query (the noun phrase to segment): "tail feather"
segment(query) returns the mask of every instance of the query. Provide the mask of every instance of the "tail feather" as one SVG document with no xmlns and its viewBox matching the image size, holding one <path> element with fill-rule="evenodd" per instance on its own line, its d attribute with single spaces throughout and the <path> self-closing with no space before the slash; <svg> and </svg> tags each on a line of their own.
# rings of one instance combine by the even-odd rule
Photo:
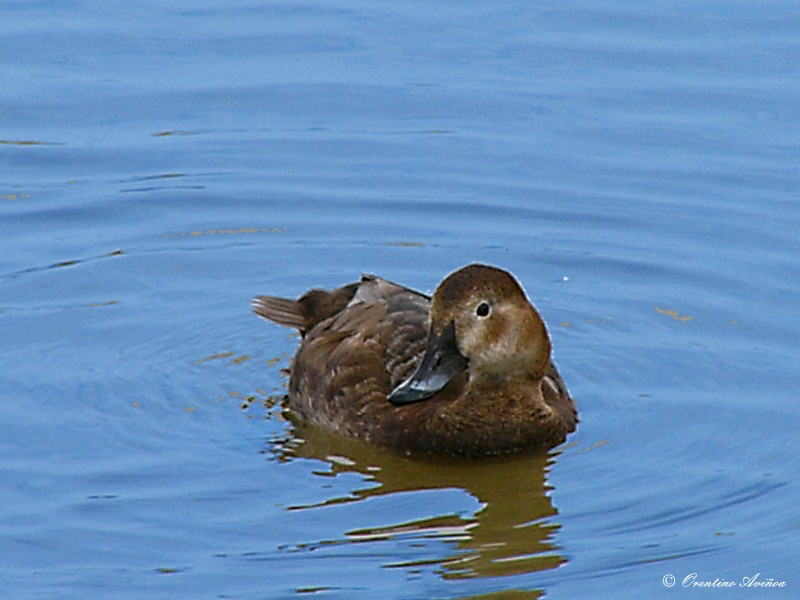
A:
<svg viewBox="0 0 800 600">
<path fill-rule="evenodd" d="M 258 296 L 252 300 L 253 309 L 256 314 L 280 325 L 298 329 L 303 335 L 319 323 L 337 314 L 346 308 L 356 292 L 360 283 L 353 283 L 331 291 L 327 291 L 319 289 L 311 289 L 297 300 L 271 296 Z"/>
<path fill-rule="evenodd" d="M 308 324 L 299 301 L 292 299 L 269 296 L 258 296 L 252 300 L 253 311 L 260 316 L 283 326 L 295 328 L 304 332 Z"/>
</svg>

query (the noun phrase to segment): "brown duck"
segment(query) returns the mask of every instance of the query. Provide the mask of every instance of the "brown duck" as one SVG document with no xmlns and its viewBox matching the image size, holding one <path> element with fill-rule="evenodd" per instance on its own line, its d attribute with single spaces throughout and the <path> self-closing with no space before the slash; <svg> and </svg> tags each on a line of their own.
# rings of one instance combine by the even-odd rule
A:
<svg viewBox="0 0 800 600">
<path fill-rule="evenodd" d="M 361 281 L 330 291 L 312 289 L 297 300 L 260 295 L 253 300 L 254 311 L 260 316 L 300 331 L 303 338 L 290 369 L 288 409 L 305 420 L 363 440 L 408 452 L 471 455 L 506 453 L 535 448 L 546 449 L 562 443 L 578 422 L 575 405 L 551 357 L 551 344 L 544 322 L 513 275 L 495 267 L 473 264 L 447 275 L 431 297 L 372 275 L 363 276 Z"/>
</svg>

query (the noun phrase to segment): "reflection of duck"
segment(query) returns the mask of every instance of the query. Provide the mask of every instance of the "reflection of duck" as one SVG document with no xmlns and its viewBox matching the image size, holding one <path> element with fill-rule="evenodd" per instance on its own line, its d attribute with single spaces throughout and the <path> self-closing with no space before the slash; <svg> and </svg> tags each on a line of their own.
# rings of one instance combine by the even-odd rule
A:
<svg viewBox="0 0 800 600">
<path fill-rule="evenodd" d="M 350 436 L 412 452 L 474 455 L 511 452 L 526 448 L 548 448 L 561 443 L 577 424 L 576 408 L 551 358 L 550 339 L 541 317 L 527 299 L 519 283 L 506 271 L 483 265 L 469 265 L 447 276 L 431 298 L 375 276 L 364 276 L 361 281 L 332 291 L 312 290 L 297 300 L 262 296 L 253 299 L 254 312 L 277 323 L 299 329 L 304 338 L 291 367 L 288 407 L 302 418 Z"/>
<path fill-rule="evenodd" d="M 473 514 L 444 513 L 425 515 L 416 520 L 397 522 L 388 512 L 385 522 L 375 526 L 374 517 L 370 517 L 371 526 L 347 531 L 341 540 L 324 540 L 324 544 L 379 543 L 384 540 L 411 540 L 416 549 L 407 562 L 392 561 L 390 566 L 413 569 L 439 564 L 443 578 L 493 577 L 516 575 L 556 568 L 567 561 L 551 538 L 560 526 L 552 521 L 557 514 L 550 497 L 552 489 L 544 482 L 549 458 L 544 452 L 467 461 L 446 457 L 427 457 L 423 460 L 369 446 L 312 425 L 301 425 L 293 428 L 291 438 L 272 446 L 280 460 L 290 460 L 296 457 L 319 459 L 329 465 L 330 471 L 317 471 L 320 476 L 335 476 L 341 473 L 360 473 L 366 481 L 344 497 L 335 497 L 318 504 L 291 507 L 291 510 L 306 510 L 423 490 L 463 490 L 483 505 Z M 443 555 L 435 540 L 448 542 L 453 547 Z M 429 544 L 433 546 L 428 552 L 418 549 Z M 528 592 L 518 597 L 538 597 Z"/>
</svg>

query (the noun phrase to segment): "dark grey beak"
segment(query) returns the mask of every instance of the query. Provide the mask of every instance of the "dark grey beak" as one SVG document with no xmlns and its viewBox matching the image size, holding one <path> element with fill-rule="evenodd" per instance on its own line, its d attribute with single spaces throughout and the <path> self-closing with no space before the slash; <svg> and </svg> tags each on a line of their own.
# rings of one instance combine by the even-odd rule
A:
<svg viewBox="0 0 800 600">
<path fill-rule="evenodd" d="M 458 350 L 455 338 L 455 327 L 452 321 L 442 332 L 436 333 L 432 328 L 429 337 L 427 349 L 418 368 L 408 379 L 399 385 L 389 394 L 388 399 L 395 407 L 424 400 L 434 395 L 466 368 L 468 360 Z"/>
</svg>

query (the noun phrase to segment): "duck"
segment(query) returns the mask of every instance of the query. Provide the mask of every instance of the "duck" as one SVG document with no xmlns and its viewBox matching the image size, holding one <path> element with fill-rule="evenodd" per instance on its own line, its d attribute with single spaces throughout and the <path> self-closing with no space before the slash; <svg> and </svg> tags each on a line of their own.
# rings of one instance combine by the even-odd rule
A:
<svg viewBox="0 0 800 600">
<path fill-rule="evenodd" d="M 445 276 L 431 296 L 374 275 L 363 275 L 359 281 L 332 290 L 312 289 L 296 299 L 259 295 L 251 302 L 255 314 L 277 324 L 299 330 L 301 341 L 290 366 L 286 408 L 298 422 L 320 426 L 371 444 L 392 448 L 403 453 L 472 456 L 506 454 L 532 450 L 548 450 L 563 443 L 578 424 L 577 408 L 551 356 L 551 341 L 544 320 L 526 295 L 521 284 L 511 273 L 491 265 L 469 264 Z"/>
</svg>

